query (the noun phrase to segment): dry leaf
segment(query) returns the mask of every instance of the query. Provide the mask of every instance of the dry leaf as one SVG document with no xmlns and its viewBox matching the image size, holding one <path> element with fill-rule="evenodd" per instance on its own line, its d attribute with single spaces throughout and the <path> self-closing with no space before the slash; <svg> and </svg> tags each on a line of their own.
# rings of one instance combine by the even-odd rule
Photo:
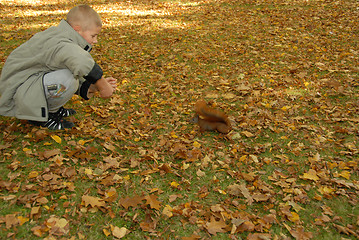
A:
<svg viewBox="0 0 359 240">
<path fill-rule="evenodd" d="M 56 142 L 59 144 L 61 144 L 62 141 L 60 137 L 56 135 L 51 135 L 51 138 Z"/>
<path fill-rule="evenodd" d="M 105 202 L 100 198 L 98 197 L 94 197 L 87 195 L 83 195 L 82 198 L 82 206 L 83 204 L 86 208 L 89 205 L 91 205 L 91 207 L 103 207 L 105 206 Z"/>
<path fill-rule="evenodd" d="M 212 215 L 210 222 L 207 222 L 205 225 L 205 227 L 210 234 L 215 235 L 218 233 L 222 233 L 227 232 L 226 228 L 229 226 L 222 220 L 218 220 L 218 222 Z"/>
<path fill-rule="evenodd" d="M 124 237 L 129 231 L 124 227 L 118 228 L 120 227 L 114 226 L 116 227 L 113 227 L 112 231 L 112 235 L 117 238 L 120 239 Z"/>
<path fill-rule="evenodd" d="M 317 177 L 317 172 L 315 170 L 311 169 L 310 168 L 308 172 L 303 174 L 301 177 L 302 179 L 309 180 L 318 181 L 319 179 L 318 175 Z"/>
<path fill-rule="evenodd" d="M 166 205 L 163 210 L 162 213 L 163 214 L 167 216 L 168 217 L 172 217 L 173 215 L 173 211 L 172 213 L 173 208 L 171 206 L 167 205 Z"/>
<path fill-rule="evenodd" d="M 119 200 L 119 204 L 125 208 L 126 210 L 130 207 L 135 207 L 141 203 L 144 198 L 144 197 L 139 196 L 135 196 L 131 198 L 130 197 L 126 197 Z"/>
<path fill-rule="evenodd" d="M 159 201 L 157 201 L 157 196 L 155 195 L 147 195 L 149 196 L 145 196 L 144 199 L 145 199 L 147 204 L 149 204 L 151 208 L 158 210 L 160 209 L 161 202 Z"/>
</svg>

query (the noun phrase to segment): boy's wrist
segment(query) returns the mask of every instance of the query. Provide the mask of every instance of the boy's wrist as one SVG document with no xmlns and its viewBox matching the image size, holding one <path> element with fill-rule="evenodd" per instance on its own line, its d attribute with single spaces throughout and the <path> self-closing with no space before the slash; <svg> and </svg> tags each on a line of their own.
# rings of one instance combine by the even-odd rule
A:
<svg viewBox="0 0 359 240">
<path fill-rule="evenodd" d="M 88 93 L 90 88 L 92 84 L 88 81 L 84 81 L 81 85 L 79 90 L 79 94 L 83 99 L 88 100 L 89 100 L 89 96 L 90 97 Z"/>
<path fill-rule="evenodd" d="M 106 79 L 102 78 L 95 83 L 95 85 L 100 93 L 100 97 L 105 98 L 111 97 L 111 94 L 112 96 L 114 90 L 112 86 L 108 83 Z"/>
</svg>

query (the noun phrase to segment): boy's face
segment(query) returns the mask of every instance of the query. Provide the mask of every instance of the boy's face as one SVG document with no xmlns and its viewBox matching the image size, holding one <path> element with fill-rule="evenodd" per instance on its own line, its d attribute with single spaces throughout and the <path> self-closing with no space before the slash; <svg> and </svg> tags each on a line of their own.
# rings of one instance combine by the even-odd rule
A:
<svg viewBox="0 0 359 240">
<path fill-rule="evenodd" d="M 97 26 L 94 26 L 86 30 L 82 30 L 82 28 L 81 28 L 77 30 L 75 29 L 90 45 L 93 45 L 97 43 L 97 37 L 101 30 L 101 27 Z"/>
</svg>

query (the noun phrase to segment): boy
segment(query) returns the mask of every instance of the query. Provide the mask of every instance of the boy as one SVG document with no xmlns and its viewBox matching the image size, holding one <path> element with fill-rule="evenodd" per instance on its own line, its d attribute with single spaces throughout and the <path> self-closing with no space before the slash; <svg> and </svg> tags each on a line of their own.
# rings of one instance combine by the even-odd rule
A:
<svg viewBox="0 0 359 240">
<path fill-rule="evenodd" d="M 0 78 L 0 115 L 17 117 L 19 119 L 25 119 L 34 125 L 46 127 L 52 130 L 60 130 L 74 127 L 73 123 L 63 118 L 77 113 L 72 109 L 66 109 L 62 106 L 76 93 L 87 101 L 97 90 L 102 98 L 109 98 L 115 90 L 117 80 L 113 78 L 104 78 L 102 70 L 99 65 L 95 63 L 89 52 L 93 44 L 97 44 L 97 37 L 100 32 L 102 25 L 100 17 L 96 11 L 87 5 L 80 5 L 73 8 L 68 12 L 66 20 L 62 20 L 57 26 L 36 34 L 29 40 L 20 46 L 11 53 L 4 64 Z"/>
</svg>

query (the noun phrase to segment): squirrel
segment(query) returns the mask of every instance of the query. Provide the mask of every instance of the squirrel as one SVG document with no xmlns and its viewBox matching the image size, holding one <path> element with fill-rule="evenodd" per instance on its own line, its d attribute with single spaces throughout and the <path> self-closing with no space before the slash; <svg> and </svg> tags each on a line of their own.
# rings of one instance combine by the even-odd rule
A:
<svg viewBox="0 0 359 240">
<path fill-rule="evenodd" d="M 195 115 L 191 120 L 192 123 L 196 123 L 199 125 L 200 129 L 201 132 L 206 131 L 215 131 L 217 130 L 218 132 L 226 134 L 230 132 L 232 128 L 229 120 L 227 115 L 221 111 L 213 108 L 209 107 L 205 101 L 201 100 L 200 100 L 196 102 L 195 107 Z"/>
</svg>

